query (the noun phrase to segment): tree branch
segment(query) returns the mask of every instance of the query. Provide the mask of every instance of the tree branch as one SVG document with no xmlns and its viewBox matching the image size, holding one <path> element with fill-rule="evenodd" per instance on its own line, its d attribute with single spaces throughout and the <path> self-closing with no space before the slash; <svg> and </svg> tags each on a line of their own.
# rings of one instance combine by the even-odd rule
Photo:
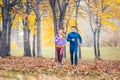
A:
<svg viewBox="0 0 120 80">
<path fill-rule="evenodd" d="M 10 5 L 10 7 L 12 7 L 20 3 L 22 1 L 20 0 L 16 0 L 18 1 L 14 0 Z"/>
<path fill-rule="evenodd" d="M 89 16 L 90 26 L 92 30 L 93 34 L 95 32 L 93 28 L 93 26 L 91 20 L 91 13 L 90 11 Z"/>
<path fill-rule="evenodd" d="M 59 0 L 57 0 L 58 6 L 61 13 L 61 8 Z"/>
</svg>

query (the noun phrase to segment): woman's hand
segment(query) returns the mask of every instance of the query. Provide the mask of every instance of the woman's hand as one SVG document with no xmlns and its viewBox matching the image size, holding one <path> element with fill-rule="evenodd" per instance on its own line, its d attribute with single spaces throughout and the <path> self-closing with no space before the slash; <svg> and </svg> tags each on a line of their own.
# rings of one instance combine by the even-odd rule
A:
<svg viewBox="0 0 120 80">
<path fill-rule="evenodd" d="M 60 35 L 60 39 L 62 39 L 64 37 Z"/>
</svg>

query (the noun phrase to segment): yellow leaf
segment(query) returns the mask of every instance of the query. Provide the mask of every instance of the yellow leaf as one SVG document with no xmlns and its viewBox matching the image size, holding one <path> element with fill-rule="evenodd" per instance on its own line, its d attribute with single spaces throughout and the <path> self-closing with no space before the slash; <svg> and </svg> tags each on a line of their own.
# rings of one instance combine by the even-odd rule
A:
<svg viewBox="0 0 120 80">
<path fill-rule="evenodd" d="M 112 25 L 112 30 L 115 31 L 118 29 L 118 26 L 114 25 L 113 27 Z"/>
<path fill-rule="evenodd" d="M 105 20 L 103 20 L 100 22 L 104 25 L 114 25 L 114 22 L 112 22 Z"/>
<path fill-rule="evenodd" d="M 114 0 L 114 3 L 118 5 L 120 4 L 120 0 Z"/>
<path fill-rule="evenodd" d="M 105 12 L 105 13 L 102 14 L 103 19 L 107 19 L 113 17 L 111 15 Z"/>
<path fill-rule="evenodd" d="M 0 1 L 0 5 L 3 5 L 3 1 L 1 0 Z"/>
<path fill-rule="evenodd" d="M 15 41 L 12 41 L 10 47 L 13 48 L 17 48 L 17 45 Z"/>
</svg>

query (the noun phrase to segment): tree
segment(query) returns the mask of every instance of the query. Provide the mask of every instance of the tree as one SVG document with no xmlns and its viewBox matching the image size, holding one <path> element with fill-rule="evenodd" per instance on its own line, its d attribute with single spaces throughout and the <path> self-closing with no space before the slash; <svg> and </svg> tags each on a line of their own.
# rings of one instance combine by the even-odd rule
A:
<svg viewBox="0 0 120 80">
<path fill-rule="evenodd" d="M 23 17 L 23 21 L 24 29 L 23 27 L 24 37 L 24 56 L 31 56 L 31 51 L 30 40 L 30 36 L 31 30 L 33 33 L 35 26 L 32 24 L 35 24 L 35 18 L 31 17 L 33 18 L 33 20 L 28 16 L 31 15 L 32 11 L 34 11 L 34 9 L 35 1 L 31 0 L 23 0 L 22 3 L 23 4 L 18 7 L 23 8 L 23 12 L 22 10 L 23 14 L 25 14 L 26 15 L 25 20 Z M 34 35 L 33 38 L 35 38 Z M 35 16 L 35 15 L 34 14 L 34 16 Z M 33 30 L 32 31 L 32 29 L 33 29 Z"/>
<path fill-rule="evenodd" d="M 63 27 L 63 22 L 65 15 L 66 9 L 69 2 L 69 0 L 49 0 L 51 7 L 53 16 L 54 26 L 54 36 L 56 36 L 57 32 L 57 30 L 61 29 L 65 29 Z M 55 51 L 55 60 L 57 60 L 57 55 Z M 55 46 L 56 48 L 56 45 Z"/>
<path fill-rule="evenodd" d="M 18 4 L 19 4 L 21 0 L 15 1 L 6 0 L 2 0 L 2 1 L 0 1 L 0 3 L 2 2 L 2 4 L 0 4 L 0 9 L 1 7 L 2 10 L 2 29 L 0 39 L 0 56 L 4 57 L 9 56 L 10 56 L 10 43 L 11 29 L 11 23 L 12 25 L 11 21 L 12 23 L 11 18 L 10 14 L 11 16 L 10 12 L 12 11 L 12 7 L 13 7 Z"/>
<path fill-rule="evenodd" d="M 37 55 L 38 57 L 42 57 L 41 48 L 41 27 L 40 18 L 41 20 L 40 15 L 40 6 L 39 8 L 40 2 L 42 0 L 36 0 L 35 11 L 37 24 Z"/>
<path fill-rule="evenodd" d="M 32 33 L 33 37 L 32 49 L 33 57 L 35 57 L 35 53 L 36 55 L 35 50 L 35 46 L 36 42 L 35 44 L 36 40 L 37 31 L 36 22 L 36 16 L 34 11 L 33 11 L 29 14 L 28 19 L 28 24 L 29 22 L 28 26 L 29 24 L 29 29 Z"/>
<path fill-rule="evenodd" d="M 75 20 L 76 24 L 77 29 L 78 27 L 78 22 L 77 24 L 78 20 L 78 13 L 79 5 L 81 0 L 75 0 L 76 6 L 76 22 Z M 81 47 L 79 45 L 79 58 L 81 59 L 82 58 L 81 51 Z"/>
<path fill-rule="evenodd" d="M 25 20 L 22 21 L 25 23 L 22 23 L 26 26 L 25 27 L 23 30 L 24 34 L 24 56 L 31 56 L 30 42 L 30 30 L 27 28 L 29 27 L 28 24 L 28 16 L 26 16 Z M 30 13 L 30 2 L 27 0 L 26 1 L 26 5 L 25 3 L 26 12 L 25 10 L 26 15 L 29 15 Z"/>
<path fill-rule="evenodd" d="M 87 3 L 88 11 L 90 26 L 93 33 L 94 39 L 94 48 L 95 58 L 101 59 L 100 58 L 100 37 L 101 27 L 104 26 L 105 27 L 106 26 L 115 27 L 115 23 L 112 21 L 110 20 L 114 18 L 113 15 L 111 6 L 114 6 L 112 5 L 113 1 L 111 0 L 108 1 L 104 0 L 86 0 L 85 2 Z"/>
</svg>

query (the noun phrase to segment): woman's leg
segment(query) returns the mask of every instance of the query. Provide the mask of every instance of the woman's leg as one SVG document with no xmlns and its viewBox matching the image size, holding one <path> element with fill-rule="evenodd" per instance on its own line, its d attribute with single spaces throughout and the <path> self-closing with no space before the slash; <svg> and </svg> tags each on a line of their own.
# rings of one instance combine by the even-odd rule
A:
<svg viewBox="0 0 120 80">
<path fill-rule="evenodd" d="M 58 59 L 58 63 L 60 60 L 60 48 L 56 48 L 57 55 Z"/>
<path fill-rule="evenodd" d="M 64 48 L 62 48 L 60 50 L 60 54 L 59 58 L 60 60 L 60 64 L 62 62 L 63 52 L 64 52 Z"/>
</svg>

